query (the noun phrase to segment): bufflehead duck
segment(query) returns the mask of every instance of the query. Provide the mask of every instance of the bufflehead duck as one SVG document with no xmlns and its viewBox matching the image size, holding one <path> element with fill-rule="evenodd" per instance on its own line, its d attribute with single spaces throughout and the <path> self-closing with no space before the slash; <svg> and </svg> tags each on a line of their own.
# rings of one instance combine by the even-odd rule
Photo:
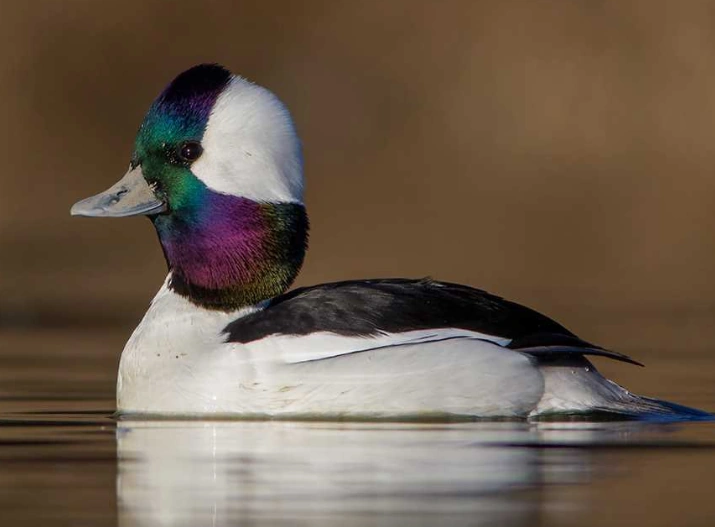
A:
<svg viewBox="0 0 715 527">
<path fill-rule="evenodd" d="M 605 413 L 633 417 L 702 418 L 711 414 L 633 394 L 600 375 L 586 357 L 592 354 L 635 364 L 631 358 L 582 340 L 561 325 L 531 309 L 468 286 L 430 280 L 388 279 L 337 282 L 287 291 L 303 263 L 309 223 L 303 203 L 302 150 L 288 110 L 270 91 L 234 75 L 219 65 L 196 65 L 175 78 L 152 104 L 138 132 L 127 174 L 107 191 L 74 204 L 72 215 L 97 217 L 148 216 L 157 232 L 170 272 L 121 355 L 117 387 L 118 413 L 187 416 L 370 418 L 433 417 L 530 418 L 548 415 Z"/>
</svg>

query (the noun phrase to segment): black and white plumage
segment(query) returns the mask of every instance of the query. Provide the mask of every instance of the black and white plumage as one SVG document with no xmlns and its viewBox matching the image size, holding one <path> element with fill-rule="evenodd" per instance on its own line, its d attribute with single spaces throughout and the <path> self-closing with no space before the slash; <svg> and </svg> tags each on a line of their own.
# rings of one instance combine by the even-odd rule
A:
<svg viewBox="0 0 715 527">
<path fill-rule="evenodd" d="M 86 216 L 148 215 L 156 229 L 169 267 L 169 275 L 122 352 L 117 387 L 117 405 L 119 413 L 164 415 L 353 418 L 447 417 L 520 418 L 601 412 L 631 417 L 710 418 L 709 414 L 632 394 L 599 374 L 586 356 L 599 356 L 638 364 L 628 357 L 584 341 L 553 320 L 533 310 L 472 287 L 429 280 L 392 279 L 339 282 L 285 292 L 302 265 L 308 226 L 304 206 L 301 147 L 288 111 L 272 93 L 215 65 L 200 65 L 179 75 L 152 105 L 140 129 L 128 174 L 109 190 L 75 204 L 71 213 Z"/>
<path fill-rule="evenodd" d="M 485 340 L 503 342 L 504 347 L 543 358 L 556 358 L 566 355 L 596 355 L 634 364 L 642 365 L 625 355 L 602 348 L 581 339 L 553 320 L 531 309 L 476 288 L 428 279 L 378 279 L 345 281 L 301 288 L 274 298 L 261 310 L 231 322 L 225 329 L 229 342 L 246 343 L 276 335 L 306 336 L 313 333 L 326 332 L 349 337 L 369 337 L 381 334 L 397 334 L 415 331 L 431 330 L 437 337 L 444 331 L 458 329 L 483 335 Z"/>
</svg>

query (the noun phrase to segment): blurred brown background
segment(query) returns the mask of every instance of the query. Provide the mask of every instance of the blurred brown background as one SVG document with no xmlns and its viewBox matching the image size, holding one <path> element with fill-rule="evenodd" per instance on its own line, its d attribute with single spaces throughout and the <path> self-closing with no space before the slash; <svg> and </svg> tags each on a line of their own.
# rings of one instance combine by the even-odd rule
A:
<svg viewBox="0 0 715 527">
<path fill-rule="evenodd" d="M 6 328 L 116 324 L 130 331 L 164 278 L 165 266 L 153 229 L 145 219 L 95 220 L 69 218 L 71 203 L 110 186 L 125 172 L 137 127 L 153 98 L 177 73 L 199 62 L 217 61 L 276 92 L 291 108 L 305 147 L 308 206 L 312 221 L 311 248 L 298 285 L 358 277 L 426 275 L 479 286 L 540 309 L 589 339 L 637 355 L 709 353 L 715 338 L 711 322 L 715 309 L 715 243 L 712 233 L 715 216 L 715 2 L 542 1 L 538 2 L 417 1 L 105 2 L 47 0 L 3 3 L 0 21 L 0 99 L 3 111 L 0 205 L 0 324 Z"/>
<path fill-rule="evenodd" d="M 96 220 L 69 218 L 71 204 L 112 184 L 125 172 L 137 127 L 153 98 L 179 72 L 199 62 L 219 62 L 276 92 L 291 108 L 305 147 L 308 205 L 312 220 L 311 246 L 299 285 L 357 277 L 428 276 L 476 285 L 540 309 L 585 337 L 646 361 L 647 370 L 601 361 L 598 366 L 633 390 L 715 410 L 715 239 L 715 1 L 422 1 L 418 0 L 221 2 L 217 1 L 164 1 L 4 0 L 0 5 L 0 153 L 0 394 L 4 398 L 74 397 L 110 407 L 119 351 L 164 277 L 165 265 L 151 225 L 144 219 Z M 617 485 L 606 479 L 588 495 L 595 512 L 581 524 L 599 524 L 603 511 L 622 519 L 659 504 L 648 525 L 710 525 L 713 513 L 711 476 L 704 474 L 698 486 L 680 485 L 681 464 L 663 464 L 663 453 L 655 452 L 651 472 L 644 467 Z M 667 478 L 668 499 L 663 501 L 659 478 Z"/>
</svg>

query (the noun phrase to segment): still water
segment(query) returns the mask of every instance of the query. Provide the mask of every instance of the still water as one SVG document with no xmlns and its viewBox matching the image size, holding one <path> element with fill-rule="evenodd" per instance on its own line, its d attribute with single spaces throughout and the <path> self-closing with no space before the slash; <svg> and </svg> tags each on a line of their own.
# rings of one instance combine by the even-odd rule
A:
<svg viewBox="0 0 715 527">
<path fill-rule="evenodd" d="M 144 526 L 283 525 L 287 526 L 452 525 L 530 526 L 535 525 L 715 525 L 715 423 L 655 424 L 629 422 L 557 422 L 383 423 L 216 421 L 145 421 L 112 419 L 115 365 L 125 332 L 5 331 L 0 338 L 0 525 L 101 525 Z M 666 361 L 649 374 L 680 381 L 657 395 L 678 395 L 679 402 L 715 409 L 712 386 L 699 384 L 715 366 L 709 352 L 693 364 L 690 378 Z"/>
</svg>

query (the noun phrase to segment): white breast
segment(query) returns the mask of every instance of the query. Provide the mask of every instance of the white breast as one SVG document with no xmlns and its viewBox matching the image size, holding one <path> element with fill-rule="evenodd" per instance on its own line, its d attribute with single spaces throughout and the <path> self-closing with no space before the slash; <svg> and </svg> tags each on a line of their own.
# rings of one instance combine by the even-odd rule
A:
<svg viewBox="0 0 715 527">
<path fill-rule="evenodd" d="M 211 412 L 223 411 L 224 386 L 229 380 L 250 376 L 250 364 L 238 360 L 240 354 L 227 352 L 222 331 L 230 321 L 254 311 L 258 308 L 250 308 L 231 313 L 201 309 L 168 288 L 168 278 L 153 300 L 145 316 L 128 341 L 121 356 L 117 386 L 117 405 L 120 412 L 160 413 L 166 411 L 174 413 Z M 217 364 L 228 359 L 233 359 L 229 372 Z"/>
</svg>

